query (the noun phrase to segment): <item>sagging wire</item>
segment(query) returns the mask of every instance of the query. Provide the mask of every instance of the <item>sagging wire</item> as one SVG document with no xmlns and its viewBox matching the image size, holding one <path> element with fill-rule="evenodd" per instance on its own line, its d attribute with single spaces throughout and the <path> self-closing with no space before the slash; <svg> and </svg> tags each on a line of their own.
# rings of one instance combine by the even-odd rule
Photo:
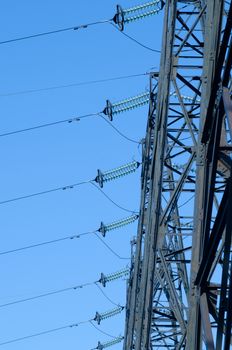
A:
<svg viewBox="0 0 232 350">
<path fill-rule="evenodd" d="M 115 306 L 119 306 L 119 304 L 114 302 L 113 300 L 109 298 L 106 294 L 96 282 L 95 284 L 96 286 L 102 294 L 111 304 Z"/>
<path fill-rule="evenodd" d="M 30 198 L 47 194 L 54 192 L 73 189 L 84 184 L 93 183 L 94 182 L 98 183 L 101 188 L 102 188 L 104 183 L 115 180 L 130 174 L 136 171 L 140 164 L 139 162 L 134 161 L 105 172 L 100 172 L 102 171 L 98 169 L 96 178 L 94 179 L 80 182 L 67 185 L 50 189 L 21 196 L 12 198 L 6 200 L 0 201 L 0 205 L 1 205 Z"/>
<path fill-rule="evenodd" d="M 110 123 L 105 118 L 102 114 L 107 115 L 111 122 L 114 116 L 120 113 L 126 112 L 134 109 L 140 107 L 149 103 L 150 98 L 152 98 L 148 92 L 144 92 L 138 95 L 121 101 L 113 104 L 108 100 L 106 101 L 106 105 L 104 109 L 100 112 L 87 114 L 81 116 L 77 116 L 56 121 L 48 123 L 41 124 L 26 128 L 11 131 L 0 134 L 0 137 L 4 137 L 13 135 L 23 133 L 48 127 L 55 126 L 60 124 L 78 122 L 83 119 L 91 117 L 99 117 L 109 124 L 120 136 L 133 143 L 139 144 L 142 142 L 130 138 L 124 134 L 117 128 Z"/>
<path fill-rule="evenodd" d="M 6 93 L 0 93 L 0 97 L 7 97 L 21 95 L 36 93 L 48 91 L 51 91 L 60 89 L 69 88 L 81 86 L 86 86 L 90 85 L 97 84 L 114 81 L 128 79 L 146 76 L 150 75 L 149 71 L 144 73 L 141 73 L 128 75 L 113 77 L 102 79 L 86 81 L 72 83 L 47 87 L 32 89 L 17 91 L 10 92 Z"/>
<path fill-rule="evenodd" d="M 116 8 L 116 13 L 113 18 L 104 20 L 97 21 L 76 26 L 68 27 L 50 31 L 38 33 L 26 36 L 11 39 L 0 41 L 0 45 L 26 40 L 44 36 L 55 34 L 68 31 L 75 31 L 83 29 L 86 29 L 91 26 L 95 26 L 101 24 L 106 24 L 108 23 L 116 25 L 118 29 L 122 32 L 124 29 L 125 24 L 128 24 L 133 22 L 139 20 L 158 14 L 163 8 L 165 4 L 163 0 L 152 0 L 154 1 L 147 2 L 143 4 L 132 7 L 128 9 L 124 9 L 118 4 Z"/>
<path fill-rule="evenodd" d="M 95 233 L 95 236 L 106 246 L 109 251 L 119 259 L 122 260 L 131 260 L 131 258 L 127 257 L 123 257 L 121 256 L 112 249 L 97 233 Z"/>
<path fill-rule="evenodd" d="M 102 330 L 98 327 L 91 321 L 90 320 L 90 324 L 99 332 L 105 335 L 106 335 L 111 338 L 116 339 L 116 337 Z"/>
<path fill-rule="evenodd" d="M 138 45 L 146 49 L 147 50 L 158 53 L 161 53 L 161 50 L 158 50 L 150 47 L 142 43 L 130 35 L 126 33 L 125 32 L 120 30 L 114 23 L 110 22 L 110 23 L 113 27 L 117 29 L 117 31 L 127 38 L 129 39 Z"/>
<path fill-rule="evenodd" d="M 1 205 L 17 201 L 43 195 L 59 191 L 64 190 L 68 190 L 73 189 L 78 186 L 89 183 L 92 180 L 86 180 L 88 181 L 83 181 L 78 183 L 74 183 L 72 184 L 54 188 L 38 192 L 32 193 L 27 195 L 23 195 L 18 197 L 11 198 L 6 200 L 0 201 L 0 205 Z"/>
<path fill-rule="evenodd" d="M 122 137 L 131 142 L 139 145 L 141 144 L 141 141 L 137 141 L 133 139 L 132 139 L 124 134 L 109 121 L 102 115 L 99 113 L 98 115 L 112 128 Z"/>
<path fill-rule="evenodd" d="M 89 282 L 91 283 L 79 284 L 81 285 L 76 285 L 69 287 L 61 289 L 59 289 L 45 293 L 36 295 L 31 297 L 19 299 L 14 301 L 2 304 L 0 304 L 0 308 L 3 308 L 11 306 L 18 304 L 27 302 L 32 301 L 43 298 L 58 294 L 60 294 L 73 290 L 81 289 L 87 286 L 90 286 L 95 284 L 97 282 Z"/>
<path fill-rule="evenodd" d="M 110 20 L 104 20 L 90 23 L 82 25 L 69 27 L 59 29 L 45 32 L 42 32 L 26 36 L 16 38 L 0 41 L 0 45 L 7 44 L 14 42 L 16 42 L 31 39 L 44 36 L 70 31 L 84 29 L 88 28 L 90 26 L 108 23 L 111 22 L 111 18 Z"/>
<path fill-rule="evenodd" d="M 99 114 L 97 113 L 90 113 L 92 114 L 81 115 L 83 116 L 69 118 L 52 122 L 50 123 L 41 124 L 26 128 L 22 129 L 15 130 L 7 132 L 0 134 L 0 137 L 4 137 L 9 136 L 16 134 L 22 133 L 39 129 L 53 126 L 61 124 L 68 123 L 78 122 L 82 119 L 88 118 L 89 117 L 96 116 Z"/>
<path fill-rule="evenodd" d="M 108 121 L 104 116 L 99 113 L 90 113 L 92 114 L 83 115 L 78 117 L 74 117 L 66 119 L 56 121 L 49 123 L 41 124 L 26 128 L 11 131 L 0 134 L 0 137 L 5 137 L 23 133 L 40 129 L 48 127 L 56 126 L 57 125 L 69 123 L 70 124 L 72 123 L 81 121 L 81 120 L 86 118 L 99 116 L 100 117 L 109 125 L 113 128 L 115 132 L 117 132 L 120 136 L 124 138 L 130 142 L 135 143 L 139 145 L 142 142 L 132 139 L 124 134 L 117 128 Z"/>
<path fill-rule="evenodd" d="M 90 322 L 90 320 L 86 321 L 84 321 L 67 325 L 56 328 L 51 329 L 28 335 L 21 337 L 16 338 L 6 341 L 0 343 L 0 346 L 6 345 L 22 341 L 36 337 L 38 337 L 44 335 L 49 334 L 63 330 L 77 327 L 80 325 L 85 324 Z"/>
<path fill-rule="evenodd" d="M 100 227 L 96 230 L 86 232 L 67 236 L 52 240 L 37 243 L 17 248 L 4 251 L 0 252 L 0 256 L 19 252 L 21 251 L 39 247 L 47 245 L 61 242 L 67 240 L 79 239 L 83 236 L 94 234 L 100 231 L 105 238 L 105 233 L 111 230 L 118 229 L 124 226 L 132 223 L 137 220 L 138 216 L 139 215 L 133 215 L 130 217 L 125 218 L 114 222 L 107 225 L 104 225 L 101 221 Z"/>
<path fill-rule="evenodd" d="M 39 247 L 47 245 L 61 242 L 67 240 L 72 240 L 80 238 L 83 236 L 89 235 L 94 233 L 98 231 L 89 231 L 91 232 L 86 232 L 78 234 L 75 234 L 63 237 L 56 239 L 51 240 L 33 244 L 21 247 L 0 252 L 0 256 L 9 254 L 16 253 L 21 251 Z"/>
<path fill-rule="evenodd" d="M 160 52 L 162 51 L 154 49 L 142 43 L 136 39 L 124 32 L 124 27 L 128 24 L 133 22 L 139 20 L 152 16 L 156 15 L 163 9 L 164 5 L 165 4 L 163 0 L 155 0 L 153 1 L 147 2 L 141 5 L 139 5 L 132 7 L 128 9 L 124 9 L 119 5 L 117 5 L 117 12 L 113 18 L 113 22 L 109 22 L 113 27 L 117 29 L 120 33 L 140 46 L 150 51 L 158 53 L 162 53 Z"/>
<path fill-rule="evenodd" d="M 104 296 L 113 304 L 117 306 L 119 306 L 119 305 L 113 302 L 102 290 L 99 285 L 100 284 L 105 288 L 107 284 L 125 277 L 128 276 L 129 272 L 129 268 L 125 268 L 121 270 L 107 275 L 102 273 L 100 274 L 100 278 L 96 281 L 80 284 L 69 287 L 64 288 L 51 291 L 46 293 L 42 293 L 31 297 L 19 299 L 7 303 L 1 304 L 0 303 L 0 308 L 3 308 L 11 306 L 18 304 L 36 300 L 54 295 L 61 294 L 72 290 L 74 291 L 82 289 L 88 286 L 91 286 L 96 285 Z"/>
<path fill-rule="evenodd" d="M 96 321 L 98 325 L 99 325 L 102 321 L 115 316 L 122 312 L 123 308 L 125 307 L 120 307 L 101 313 L 96 312 L 95 317 L 86 321 L 83 321 L 67 325 L 60 327 L 47 330 L 29 335 L 17 338 L 16 338 L 6 341 L 0 343 L 0 346 L 7 345 L 13 343 L 18 342 L 32 338 L 52 333 L 71 328 L 74 328 L 79 326 L 83 324 L 91 323 L 92 321 Z"/>
</svg>

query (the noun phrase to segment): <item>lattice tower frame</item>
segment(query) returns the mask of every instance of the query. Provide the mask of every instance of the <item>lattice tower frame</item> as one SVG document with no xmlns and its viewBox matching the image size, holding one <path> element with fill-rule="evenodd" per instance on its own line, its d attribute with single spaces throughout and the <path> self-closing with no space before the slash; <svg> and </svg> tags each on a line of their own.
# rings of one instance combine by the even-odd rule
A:
<svg viewBox="0 0 232 350">
<path fill-rule="evenodd" d="M 232 61 L 231 31 L 232 27 L 232 1 L 212 0 L 187 1 L 168 0 L 165 4 L 162 50 L 159 73 L 152 73 L 150 77 L 150 102 L 146 135 L 143 145 L 143 158 L 141 180 L 141 200 L 137 239 L 133 242 L 131 272 L 128 285 L 124 350 L 183 349 L 192 350 L 199 349 L 230 349 L 231 343 L 232 301 L 232 272 L 231 259 L 232 213 L 231 144 L 232 134 L 232 103 L 230 97 L 230 76 Z"/>
</svg>

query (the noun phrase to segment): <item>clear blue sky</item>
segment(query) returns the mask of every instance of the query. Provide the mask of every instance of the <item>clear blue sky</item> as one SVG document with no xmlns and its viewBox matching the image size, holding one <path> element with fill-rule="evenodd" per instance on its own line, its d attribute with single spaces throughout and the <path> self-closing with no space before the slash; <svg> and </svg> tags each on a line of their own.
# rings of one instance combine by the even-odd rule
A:
<svg viewBox="0 0 232 350">
<path fill-rule="evenodd" d="M 15 92 L 147 72 L 153 67 L 159 68 L 159 54 L 147 50 L 130 41 L 109 24 L 78 30 L 0 46 L 1 73 L 0 88 L 1 133 L 94 112 L 99 112 L 104 108 L 106 99 L 118 101 L 144 91 L 149 88 L 148 76 L 112 82 L 24 94 L 4 96 Z M 105 121 L 95 117 L 72 123 L 6 137 L 0 137 L 1 163 L 0 201 L 27 194 L 94 178 L 98 169 L 107 170 L 134 160 L 141 160 L 141 148 L 119 136 Z M 129 261 L 117 259 L 95 236 L 88 236 L 77 240 L 71 240 L 0 257 L 0 304 L 83 283 L 97 281 L 101 272 L 110 273 L 124 268 Z M 97 229 L 102 221 L 107 223 L 130 215 L 110 203 L 97 189 L 88 184 L 77 188 L 11 203 L 0 206 L 1 214 L 0 228 L 1 236 L 0 252 L 14 248 Z M 19 337 L 93 318 L 96 311 L 105 311 L 115 308 L 94 285 L 81 290 L 73 291 L 0 309 L 0 343 Z M 53 0 L 47 1 L 9 0 L 1 6 L 0 41 L 26 35 L 110 18 L 114 15 L 117 1 L 110 0 L 96 1 Z M 8 350 L 74 349 L 87 350 L 96 347 L 98 341 L 104 342 L 111 339 L 88 324 L 79 327 L 0 347 Z M 136 173 L 105 185 L 103 190 L 116 202 L 129 210 L 139 209 L 140 185 L 140 168 Z M 161 49 L 162 14 L 126 26 L 125 32 L 147 45 L 156 49 Z M 147 107 L 116 116 L 112 124 L 128 136 L 136 140 L 144 138 L 147 115 Z M 130 257 L 130 241 L 136 234 L 136 223 L 122 229 L 108 233 L 104 241 L 123 257 Z M 120 315 L 102 322 L 100 329 L 115 336 L 124 334 L 124 312 Z M 122 280 L 111 284 L 103 290 L 115 302 L 125 306 L 126 282 Z M 126 8 L 144 2 L 136 0 L 124 1 L 120 4 Z M 113 347 L 116 350 L 123 348 L 120 344 Z"/>
</svg>

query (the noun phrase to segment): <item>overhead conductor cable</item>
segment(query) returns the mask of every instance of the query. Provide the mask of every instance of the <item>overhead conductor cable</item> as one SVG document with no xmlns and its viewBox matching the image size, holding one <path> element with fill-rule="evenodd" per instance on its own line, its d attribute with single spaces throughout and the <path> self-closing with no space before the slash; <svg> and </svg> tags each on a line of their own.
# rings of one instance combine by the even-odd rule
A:
<svg viewBox="0 0 232 350">
<path fill-rule="evenodd" d="M 149 92 L 143 92 L 137 95 L 120 101 L 113 104 L 108 98 L 106 101 L 106 105 L 104 109 L 100 112 L 92 113 L 65 119 L 43 124 L 36 125 L 31 127 L 11 131 L 0 134 L 0 137 L 4 137 L 12 135 L 31 131 L 66 123 L 80 122 L 81 120 L 86 118 L 100 116 L 106 121 L 107 121 L 102 114 L 106 115 L 110 121 L 113 121 L 114 116 L 126 112 L 130 111 L 148 104 L 150 100 L 154 100 L 156 103 L 157 94 L 152 94 Z M 200 100 L 190 96 L 184 95 L 180 95 L 181 99 L 188 102 L 193 102 L 200 103 Z M 120 135 L 127 139 L 136 143 L 140 143 L 130 139 L 121 133 L 117 128 L 113 127 Z M 177 92 L 171 92 L 170 97 L 178 98 Z"/>
<path fill-rule="evenodd" d="M 11 249 L 3 251 L 0 251 L 0 256 L 3 255 L 14 253 L 29 249 L 36 248 L 46 245 L 63 242 L 63 241 L 70 240 L 78 239 L 84 236 L 93 234 L 97 232 L 101 232 L 104 238 L 105 236 L 107 231 L 115 230 L 132 223 L 137 220 L 139 216 L 136 214 L 134 214 L 130 216 L 113 222 L 106 225 L 102 222 L 101 221 L 100 227 L 96 230 L 86 232 L 78 233 L 51 240 L 41 242 L 21 247 Z"/>
<path fill-rule="evenodd" d="M 102 320 L 104 320 L 113 317 L 121 312 L 124 308 L 125 307 L 118 307 L 116 308 L 111 310 L 100 314 L 101 313 L 96 312 L 94 319 L 86 320 L 88 321 L 83 321 L 60 327 L 43 331 L 29 335 L 17 338 L 12 339 L 7 341 L 1 342 L 0 345 L 1 346 L 21 341 L 25 341 L 25 340 L 56 332 L 70 328 L 74 328 L 79 326 L 83 324 L 90 323 L 95 320 L 99 325 Z"/>
<path fill-rule="evenodd" d="M 164 4 L 164 0 L 154 0 L 128 9 L 124 9 L 119 5 L 117 5 L 117 11 L 113 18 L 105 20 L 101 20 L 93 22 L 80 25 L 63 28 L 58 29 L 45 32 L 38 33 L 21 37 L 5 40 L 0 41 L 0 45 L 7 44 L 24 40 L 31 39 L 44 36 L 61 33 L 62 32 L 84 29 L 89 28 L 87 27 L 108 23 L 115 23 L 118 27 L 120 31 L 123 31 L 126 24 L 151 16 L 158 14 L 163 8 Z"/>
<path fill-rule="evenodd" d="M 106 287 L 107 284 L 119 279 L 120 279 L 129 275 L 130 270 L 127 266 L 125 268 L 115 272 L 106 275 L 103 273 L 100 274 L 100 279 L 97 281 L 81 284 L 77 285 L 73 285 L 73 286 L 60 289 L 53 290 L 49 292 L 44 293 L 32 296 L 33 297 L 24 298 L 15 300 L 2 304 L 0 304 L 0 308 L 3 308 L 11 306 L 18 304 L 36 300 L 39 299 L 52 296 L 58 294 L 60 294 L 71 291 L 76 291 L 84 288 L 88 286 L 91 286 L 98 283 L 102 284 L 103 287 Z"/>
<path fill-rule="evenodd" d="M 102 189 L 104 183 L 107 182 L 123 177 L 132 173 L 135 172 L 138 167 L 139 167 L 140 163 L 136 161 L 132 162 L 128 163 L 112 170 L 107 171 L 103 173 L 99 170 L 98 170 L 96 178 L 92 180 L 83 181 L 81 182 L 67 185 L 46 190 L 17 197 L 1 201 L 0 200 L 0 205 L 21 200 L 43 195 L 58 191 L 64 190 L 68 190 L 73 189 L 78 186 L 89 183 L 97 182 Z"/>
</svg>

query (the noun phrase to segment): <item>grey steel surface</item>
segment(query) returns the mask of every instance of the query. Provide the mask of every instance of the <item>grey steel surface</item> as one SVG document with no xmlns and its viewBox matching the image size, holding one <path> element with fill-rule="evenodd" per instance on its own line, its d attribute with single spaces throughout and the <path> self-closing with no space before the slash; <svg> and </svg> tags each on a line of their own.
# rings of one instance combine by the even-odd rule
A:
<svg viewBox="0 0 232 350">
<path fill-rule="evenodd" d="M 231 248 L 232 226 L 232 162 L 231 158 L 232 148 L 231 136 L 232 121 L 231 117 L 232 105 L 230 95 L 231 85 L 232 47 L 231 33 L 232 29 L 232 1 L 212 0 L 187 1 L 167 0 L 164 7 L 164 22 L 160 72 L 150 75 L 150 104 L 146 134 L 143 147 L 143 159 L 141 179 L 141 202 L 137 239 L 133 242 L 131 274 L 128 284 L 124 350 L 182 349 L 195 350 L 205 349 L 228 350 L 232 347 L 231 338 L 232 310 L 232 255 Z"/>
</svg>

